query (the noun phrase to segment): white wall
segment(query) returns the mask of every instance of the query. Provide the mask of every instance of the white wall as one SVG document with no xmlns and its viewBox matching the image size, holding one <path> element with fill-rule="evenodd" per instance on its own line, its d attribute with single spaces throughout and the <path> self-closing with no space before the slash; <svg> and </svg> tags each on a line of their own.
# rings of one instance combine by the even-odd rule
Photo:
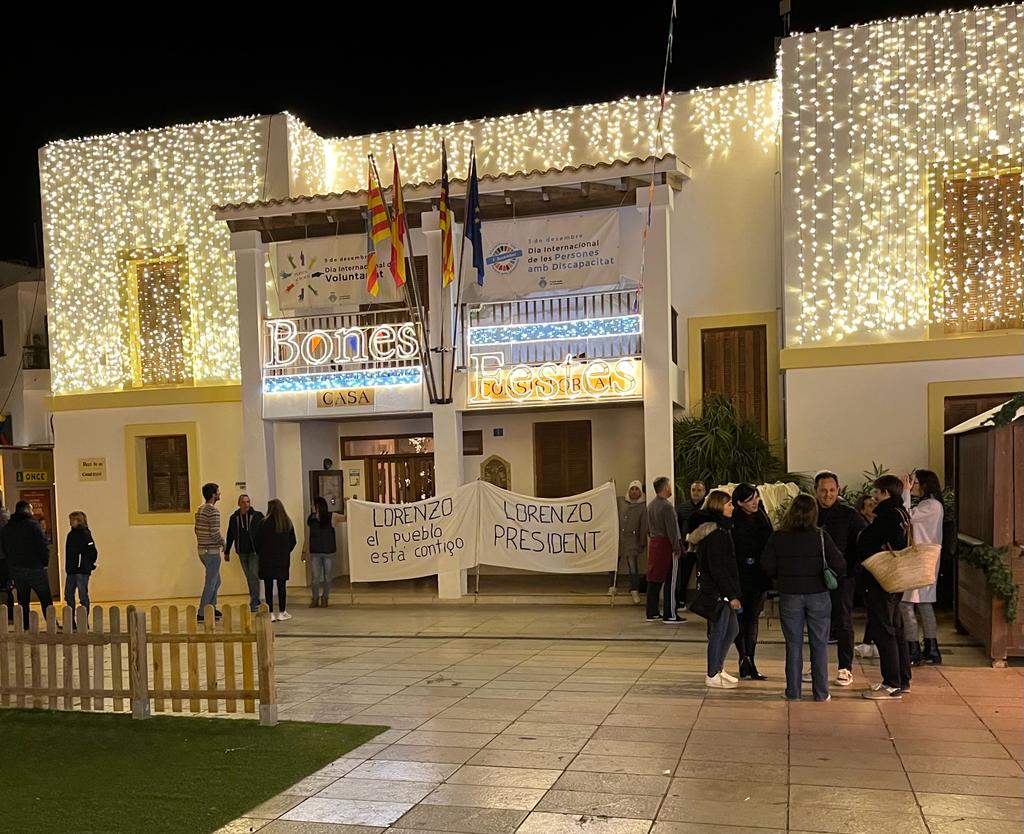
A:
<svg viewBox="0 0 1024 834">
<path fill-rule="evenodd" d="M 837 472 L 845 483 L 860 483 L 860 472 L 870 469 L 873 460 L 896 473 L 928 465 L 928 383 L 972 379 L 1018 377 L 1024 375 L 1024 356 L 795 370 L 786 371 L 788 442 L 788 467 L 794 471 L 814 472 L 826 468 Z"/>
<path fill-rule="evenodd" d="M 3 323 L 4 355 L 0 357 L 0 407 L 9 389 L 11 393 L 3 412 L 12 415 L 15 445 L 46 444 L 52 442 L 49 424 L 49 417 L 44 400 L 49 393 L 49 370 L 19 370 L 23 346 L 31 344 L 33 335 L 41 335 L 45 341 L 46 292 L 42 282 L 23 281 L 0 290 L 0 319 Z"/>
<path fill-rule="evenodd" d="M 234 483 L 244 481 L 240 428 L 240 408 L 237 402 L 63 412 L 54 413 L 55 437 L 54 458 L 58 531 L 61 554 L 68 527 L 67 514 L 77 509 L 86 512 L 99 550 L 99 565 L 89 587 L 93 601 L 138 600 L 184 597 L 197 602 L 203 585 L 203 570 L 197 554 L 193 525 L 130 525 L 128 520 L 127 475 L 124 427 L 131 424 L 195 421 L 198 431 L 199 482 L 216 481 L 224 494 L 220 508 L 225 533 L 228 515 L 234 510 Z M 81 457 L 106 457 L 107 481 L 79 482 L 77 460 Z M 244 593 L 246 581 L 235 558 L 222 567 L 223 594 Z M 193 499 L 196 508 L 203 499 Z"/>
</svg>

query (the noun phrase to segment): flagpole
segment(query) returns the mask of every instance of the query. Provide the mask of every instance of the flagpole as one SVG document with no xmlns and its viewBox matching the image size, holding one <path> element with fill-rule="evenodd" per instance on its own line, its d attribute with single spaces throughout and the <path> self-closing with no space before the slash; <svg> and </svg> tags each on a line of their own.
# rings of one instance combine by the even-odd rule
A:
<svg viewBox="0 0 1024 834">
<path fill-rule="evenodd" d="M 435 388 L 433 379 L 432 370 L 429 366 L 429 358 L 424 340 L 425 332 L 421 310 L 417 305 L 414 310 L 414 315 L 420 318 L 420 327 L 416 329 L 421 353 L 421 360 L 428 367 L 424 367 L 424 377 L 427 378 L 428 391 L 433 401 Z M 394 223 L 392 217 L 391 210 L 383 196 L 384 191 L 378 168 L 374 157 L 371 152 L 368 156 L 371 164 L 378 189 L 381 194 L 381 201 L 383 205 L 390 229 L 394 229 Z M 407 280 L 403 286 L 407 303 L 413 312 L 412 301 Z M 394 192 L 394 183 L 391 188 Z"/>
<path fill-rule="evenodd" d="M 462 295 L 464 256 L 466 241 L 466 225 L 468 217 L 469 189 L 475 155 L 475 140 L 471 140 L 469 168 L 467 172 L 466 187 L 464 198 L 464 215 L 458 266 L 458 274 L 456 280 L 456 292 L 452 334 L 452 361 L 450 383 L 451 388 L 454 384 L 454 373 L 456 361 L 456 348 L 458 337 L 459 316 L 462 304 Z"/>
</svg>

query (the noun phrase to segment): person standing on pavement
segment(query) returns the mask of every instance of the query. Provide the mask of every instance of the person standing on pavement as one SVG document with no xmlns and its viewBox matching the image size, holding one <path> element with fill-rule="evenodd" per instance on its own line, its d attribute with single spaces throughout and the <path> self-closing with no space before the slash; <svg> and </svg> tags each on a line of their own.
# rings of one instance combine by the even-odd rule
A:
<svg viewBox="0 0 1024 834">
<path fill-rule="evenodd" d="M 818 504 L 810 495 L 797 495 L 788 509 L 778 531 L 773 532 L 766 545 L 761 562 L 764 572 L 774 579 L 779 595 L 780 618 L 786 645 L 786 686 L 784 697 L 788 700 L 800 700 L 803 676 L 803 649 L 805 624 L 810 648 L 812 694 L 815 701 L 826 701 L 830 699 L 828 683 L 828 638 L 831 616 L 831 599 L 824 580 L 825 564 L 839 577 L 845 573 L 845 561 L 829 534 L 818 526 Z"/>
<path fill-rule="evenodd" d="M 631 597 L 634 604 L 641 603 L 639 565 L 643 551 L 647 543 L 647 509 L 641 481 L 635 480 L 628 485 L 626 495 L 618 497 L 619 523 L 619 565 L 625 564 L 629 572 Z M 610 587 L 608 592 L 614 595 L 617 572 L 612 570 L 609 574 Z"/>
<path fill-rule="evenodd" d="M 708 519 L 687 536 L 687 542 L 697 549 L 698 588 L 700 593 L 722 603 L 716 618 L 708 620 L 707 673 L 705 683 L 708 688 L 732 689 L 737 687 L 738 679 L 725 671 L 724 666 L 729 647 L 738 633 L 737 611 L 742 607 L 740 601 L 741 591 L 740 580 L 732 536 L 734 507 L 730 495 L 722 490 L 714 490 L 707 496 L 702 511 Z"/>
<path fill-rule="evenodd" d="M 653 483 L 655 497 L 647 507 L 647 520 L 649 535 L 647 575 L 647 596 L 646 613 L 648 621 L 662 620 L 666 624 L 678 624 L 686 621 L 677 615 L 675 589 L 681 551 L 681 538 L 675 510 L 670 501 L 672 491 L 671 480 L 664 476 L 655 479 Z M 659 616 L 659 601 L 664 587 L 664 612 Z"/>
<path fill-rule="evenodd" d="M 922 588 L 904 592 L 901 603 L 901 612 L 912 665 L 931 664 L 941 664 L 942 660 L 937 641 L 937 627 L 933 605 L 937 598 L 937 585 L 941 561 L 936 562 L 935 583 Z M 930 470 L 920 469 L 904 478 L 903 506 L 909 511 L 913 528 L 915 544 L 942 544 L 944 515 L 941 484 L 936 473 Z M 923 655 L 918 636 L 917 615 L 920 615 L 924 641 Z M 921 500 L 911 509 L 911 495 Z"/>
<path fill-rule="evenodd" d="M 286 585 L 290 572 L 290 559 L 297 542 L 293 524 L 280 499 L 271 499 L 268 504 L 268 511 L 266 517 L 256 530 L 255 537 L 256 550 L 259 555 L 259 567 L 260 577 L 264 582 L 265 600 L 271 612 L 272 621 L 292 619 L 287 609 Z M 273 587 L 276 582 L 278 611 L 274 613 L 274 602 Z"/>
<path fill-rule="evenodd" d="M 905 638 L 900 606 L 903 593 L 888 593 L 869 571 L 865 571 L 865 586 L 869 629 L 878 651 L 883 681 L 864 693 L 864 697 L 873 700 L 900 700 L 910 690 L 911 674 L 910 656 Z M 874 521 L 859 535 L 857 547 L 858 564 L 879 551 L 888 549 L 901 550 L 907 546 L 910 517 L 903 503 L 903 484 L 900 478 L 886 474 L 874 482 L 874 493 L 879 503 L 876 507 Z"/>
<path fill-rule="evenodd" d="M 761 504 L 757 488 L 750 484 L 741 483 L 733 490 L 732 499 L 734 510 L 732 517 L 733 526 L 732 537 L 734 545 L 741 588 L 741 611 L 738 615 L 738 633 L 734 641 L 739 655 L 739 677 L 755 680 L 767 680 L 756 668 L 755 658 L 759 629 L 759 619 L 764 606 L 766 593 L 771 584 L 760 564 L 761 555 L 772 533 L 771 522 Z"/>
<path fill-rule="evenodd" d="M 215 483 L 205 483 L 202 488 L 204 502 L 196 512 L 194 529 L 197 541 L 198 554 L 205 571 L 204 584 L 196 620 L 201 623 L 205 620 L 206 606 L 214 606 L 216 619 L 220 621 L 222 614 L 216 608 L 218 591 L 221 584 L 221 555 L 226 543 L 221 531 L 220 513 L 216 506 L 221 497 L 219 486 Z M 224 559 L 228 561 L 229 555 L 224 553 Z"/>
<path fill-rule="evenodd" d="M 260 603 L 260 583 L 258 569 L 258 558 L 254 544 L 254 533 L 263 519 L 263 514 L 252 508 L 250 498 L 246 493 L 238 496 L 238 509 L 230 515 L 224 550 L 225 561 L 229 561 L 231 549 L 234 544 L 240 565 L 246 579 L 250 599 L 249 604 L 252 612 L 258 611 Z"/>
<path fill-rule="evenodd" d="M 328 607 L 330 590 L 333 576 L 333 562 L 337 549 L 335 527 L 341 520 L 341 516 L 331 512 L 324 496 L 315 497 L 313 510 L 307 519 L 307 525 L 309 529 L 308 540 L 311 579 L 310 586 L 312 597 L 310 607 Z"/>
<path fill-rule="evenodd" d="M 825 470 L 815 475 L 815 491 L 817 503 L 817 523 L 829 536 L 842 555 L 846 566 L 844 571 L 838 574 L 839 584 L 837 589 L 831 592 L 831 630 L 837 642 L 838 666 L 835 684 L 844 687 L 853 684 L 854 636 L 853 609 L 857 577 L 857 538 L 868 525 L 861 513 L 841 500 L 839 478 L 835 473 Z"/>
<path fill-rule="evenodd" d="M 86 514 L 80 510 L 69 514 L 70 528 L 66 537 L 65 550 L 65 564 L 66 578 L 64 599 L 74 616 L 76 592 L 78 597 L 78 603 L 85 608 L 88 615 L 90 607 L 88 586 L 91 575 L 97 564 L 98 552 L 93 535 L 88 526 Z"/>
<path fill-rule="evenodd" d="M 49 545 L 39 524 L 34 517 L 32 503 L 20 501 L 15 504 L 15 511 L 6 525 L 0 531 L 0 547 L 4 553 L 11 579 L 16 587 L 18 603 L 22 608 L 23 623 L 25 630 L 29 628 L 29 610 L 32 591 L 37 595 L 44 616 L 53 603 L 47 572 L 49 560 Z"/>
<path fill-rule="evenodd" d="M 680 531 L 684 538 L 693 528 L 689 527 L 690 520 L 699 510 L 707 494 L 707 490 L 703 481 L 697 480 L 690 484 L 689 491 L 690 495 L 689 500 L 681 504 L 677 509 L 677 517 Z M 680 559 L 679 579 L 676 590 L 679 610 L 685 610 L 688 587 L 696 562 L 696 552 L 685 546 Z"/>
<path fill-rule="evenodd" d="M 0 591 L 4 596 L 3 602 L 6 606 L 8 623 L 13 622 L 15 599 L 13 582 L 10 576 L 9 565 L 2 546 L 2 530 L 11 518 L 3 502 L 2 492 L 0 492 Z"/>
</svg>

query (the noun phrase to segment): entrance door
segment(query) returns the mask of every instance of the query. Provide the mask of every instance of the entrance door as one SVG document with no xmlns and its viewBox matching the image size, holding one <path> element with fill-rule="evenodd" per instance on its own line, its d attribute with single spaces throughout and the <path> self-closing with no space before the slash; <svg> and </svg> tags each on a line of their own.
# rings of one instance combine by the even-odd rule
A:
<svg viewBox="0 0 1024 834">
<path fill-rule="evenodd" d="M 589 420 L 572 421 L 539 422 L 534 424 L 535 491 L 537 497 L 546 498 L 564 497 L 588 491 L 593 488 L 591 434 L 591 424 Z"/>
<path fill-rule="evenodd" d="M 366 466 L 367 500 L 390 504 L 408 503 L 434 497 L 434 459 L 431 455 L 391 455 L 367 459 Z"/>
</svg>

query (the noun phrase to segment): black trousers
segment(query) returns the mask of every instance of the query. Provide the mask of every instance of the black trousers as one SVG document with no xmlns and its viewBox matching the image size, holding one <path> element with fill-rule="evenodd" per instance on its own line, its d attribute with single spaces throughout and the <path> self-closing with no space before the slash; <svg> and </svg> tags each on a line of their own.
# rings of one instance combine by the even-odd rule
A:
<svg viewBox="0 0 1024 834">
<path fill-rule="evenodd" d="M 744 612 L 738 614 L 739 630 L 734 642 L 740 657 L 754 658 L 758 639 L 759 627 L 759 619 L 764 606 L 766 595 L 761 586 L 741 586 L 741 604 Z"/>
<path fill-rule="evenodd" d="M 683 553 L 679 560 L 679 564 L 678 581 L 676 587 L 676 598 L 679 604 L 685 603 L 687 599 L 687 591 L 693 571 L 695 567 L 697 559 L 697 553 Z"/>
<path fill-rule="evenodd" d="M 866 598 L 869 628 L 879 655 L 883 684 L 888 687 L 902 689 L 910 686 L 911 670 L 909 652 L 905 639 L 900 605 L 902 593 L 891 594 L 884 591 L 878 583 L 869 579 L 866 588 Z"/>
<path fill-rule="evenodd" d="M 836 590 L 831 592 L 832 611 L 831 616 L 831 628 L 838 642 L 837 648 L 838 654 L 838 668 L 852 671 L 854 655 L 854 632 L 852 616 L 856 583 L 855 579 L 847 577 L 842 577 Z"/>
<path fill-rule="evenodd" d="M 17 591 L 18 604 L 22 607 L 24 628 L 29 629 L 29 609 L 31 594 L 34 591 L 42 607 L 44 618 L 47 611 L 53 604 L 47 573 L 44 568 L 30 569 L 11 567 L 10 572 Z"/>
<path fill-rule="evenodd" d="M 646 614 L 647 618 L 656 617 L 659 613 L 659 598 L 664 596 L 664 608 L 663 619 L 673 619 L 677 617 L 676 610 L 677 606 L 676 585 L 679 571 L 680 559 L 673 557 L 671 571 L 664 582 L 647 581 Z"/>
<path fill-rule="evenodd" d="M 264 579 L 265 596 L 265 600 L 271 612 L 275 611 L 272 591 L 275 581 L 277 586 L 278 613 L 287 611 L 286 604 L 286 580 L 282 579 Z"/>
</svg>

